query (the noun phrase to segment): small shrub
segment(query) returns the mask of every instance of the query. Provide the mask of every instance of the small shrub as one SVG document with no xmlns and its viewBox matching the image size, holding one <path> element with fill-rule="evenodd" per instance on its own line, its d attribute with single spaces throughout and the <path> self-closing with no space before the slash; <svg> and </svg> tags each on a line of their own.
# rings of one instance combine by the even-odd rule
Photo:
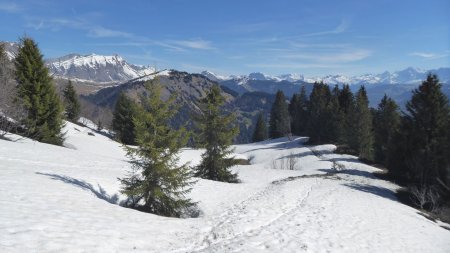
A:
<svg viewBox="0 0 450 253">
<path fill-rule="evenodd" d="M 275 159 L 272 162 L 272 169 L 283 170 L 294 170 L 295 168 L 295 166 L 298 162 L 298 157 L 294 155 L 296 154 L 291 153 L 288 157 L 281 158 Z"/>
<path fill-rule="evenodd" d="M 421 209 L 426 209 L 434 213 L 438 212 L 439 206 L 440 195 L 438 191 L 431 187 L 424 186 L 422 187 L 412 186 L 411 188 L 410 186 L 411 199 L 414 204 Z"/>
</svg>

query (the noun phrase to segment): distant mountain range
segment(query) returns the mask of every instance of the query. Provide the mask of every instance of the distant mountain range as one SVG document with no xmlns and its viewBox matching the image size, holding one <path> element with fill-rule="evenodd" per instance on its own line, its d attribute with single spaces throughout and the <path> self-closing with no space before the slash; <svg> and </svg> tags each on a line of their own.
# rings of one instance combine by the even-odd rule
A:
<svg viewBox="0 0 450 253">
<path fill-rule="evenodd" d="M 212 81 L 217 82 L 223 87 L 228 88 L 230 92 L 235 92 L 240 95 L 250 92 L 264 92 L 273 95 L 277 90 L 281 90 L 289 97 L 300 90 L 302 84 L 310 91 L 314 82 L 322 81 L 330 85 L 336 85 L 349 84 L 355 92 L 361 85 L 365 85 L 371 102 L 371 106 L 375 106 L 385 93 L 389 95 L 402 105 L 410 96 L 411 90 L 417 87 L 429 72 L 437 74 L 444 85 L 444 92 L 450 97 L 450 68 L 444 68 L 425 70 L 410 67 L 400 71 L 390 72 L 386 71 L 379 74 L 369 74 L 353 76 L 337 75 L 329 75 L 322 77 L 308 77 L 295 73 L 273 76 L 258 72 L 251 73 L 247 75 L 239 75 L 221 76 L 209 71 L 199 73 Z M 65 83 L 68 78 L 80 87 L 81 94 L 89 94 L 109 86 L 127 82 L 142 76 L 155 72 L 155 68 L 131 64 L 118 55 L 107 56 L 92 54 L 88 55 L 71 54 L 57 58 L 46 60 L 46 64 L 58 83 Z M 11 60 L 17 53 L 18 47 L 17 43 L 4 42 L 7 55 Z M 163 74 L 168 75 L 168 71 Z"/>
<path fill-rule="evenodd" d="M 425 79 L 428 72 L 436 73 L 443 84 L 443 90 L 450 98 L 450 68 L 443 68 L 426 71 L 412 68 L 390 73 L 370 74 L 349 77 L 341 75 L 332 75 L 316 78 L 307 78 L 300 74 L 287 74 L 276 76 L 272 76 L 257 72 L 244 75 L 220 76 L 206 70 L 199 74 L 193 74 L 172 70 L 159 73 L 164 96 L 177 92 L 178 96 L 177 103 L 181 105 L 181 111 L 174 120 L 173 125 L 180 125 L 191 122 L 187 118 L 198 109 L 195 101 L 204 95 L 207 89 L 215 83 L 219 83 L 227 100 L 226 109 L 237 113 L 240 133 L 236 140 L 237 143 L 245 143 L 250 140 L 256 116 L 260 111 L 268 115 L 277 91 L 282 90 L 288 98 L 300 91 L 300 86 L 305 86 L 307 93 L 311 92 L 314 81 L 323 81 L 331 85 L 347 83 L 355 91 L 364 84 L 367 90 L 371 107 L 376 107 L 384 94 L 388 94 L 402 106 L 411 96 L 411 91 L 419 85 L 421 81 Z M 66 84 L 68 79 L 72 80 L 83 101 L 88 113 L 88 118 L 107 124 L 111 122 L 113 107 L 120 92 L 125 92 L 132 98 L 137 100 L 141 94 L 145 94 L 143 83 L 147 78 L 138 78 L 157 71 L 152 67 L 130 64 L 118 55 L 106 56 L 92 54 L 88 55 L 70 54 L 57 58 L 46 60 L 46 64 L 60 89 Z M 4 43 L 8 58 L 13 59 L 17 56 L 18 44 L 14 43 Z"/>
<path fill-rule="evenodd" d="M 438 75 L 442 83 L 450 83 L 450 68 L 443 68 L 427 70 L 423 70 L 410 67 L 400 71 L 392 72 L 385 71 L 385 72 L 378 74 L 367 74 L 354 76 L 336 75 L 329 75 L 322 77 L 317 77 L 305 78 L 303 75 L 294 73 L 275 76 L 268 75 L 258 72 L 251 73 L 248 75 L 242 75 L 238 76 L 234 75 L 228 76 L 221 76 L 209 71 L 204 71 L 200 73 L 212 80 L 221 82 L 228 81 L 233 81 L 240 85 L 244 85 L 251 81 L 269 81 L 280 82 L 285 81 L 293 83 L 303 82 L 308 83 L 313 83 L 318 81 L 322 81 L 330 85 L 340 84 L 361 85 L 384 84 L 417 84 L 424 80 L 428 73 L 433 73 Z"/>
<path fill-rule="evenodd" d="M 290 82 L 294 84 L 313 83 L 317 81 L 322 81 L 330 85 L 340 84 L 361 85 L 388 84 L 418 84 L 426 78 L 427 73 L 431 72 L 438 75 L 442 83 L 450 84 L 450 68 L 444 68 L 425 70 L 410 67 L 403 70 L 392 72 L 385 71 L 379 74 L 367 74 L 354 76 L 336 75 L 329 75 L 321 77 L 305 77 L 303 74 L 293 73 L 274 76 L 258 72 L 251 73 L 247 75 L 239 75 L 221 76 L 209 71 L 204 71 L 200 73 L 211 80 L 222 83 L 226 82 L 231 89 L 232 84 L 243 86 L 244 89 L 234 87 L 239 90 L 245 90 L 249 83 L 257 81 L 266 81 L 276 83 Z M 118 55 L 107 56 L 94 54 L 85 55 L 75 54 L 71 54 L 60 57 L 45 60 L 50 71 L 54 76 L 62 78 L 104 83 L 119 83 L 145 75 L 154 72 L 155 68 L 147 66 L 142 66 L 131 64 Z M 12 60 L 17 53 L 18 47 L 17 43 L 5 42 L 7 56 Z"/>
</svg>

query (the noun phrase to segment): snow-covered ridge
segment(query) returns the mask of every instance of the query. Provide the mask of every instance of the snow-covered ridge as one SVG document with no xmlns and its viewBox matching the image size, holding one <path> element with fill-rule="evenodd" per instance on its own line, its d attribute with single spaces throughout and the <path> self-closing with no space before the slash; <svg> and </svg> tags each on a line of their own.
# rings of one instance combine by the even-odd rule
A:
<svg viewBox="0 0 450 253">
<path fill-rule="evenodd" d="M 276 76 L 273 76 L 258 72 L 251 73 L 247 75 L 239 75 L 223 76 L 217 75 L 209 71 L 203 71 L 202 74 L 212 80 L 221 81 L 233 80 L 242 85 L 247 83 L 250 80 L 273 81 L 277 82 L 286 81 L 294 83 L 300 81 L 311 83 L 322 81 L 330 85 L 341 84 L 360 85 L 383 84 L 417 84 L 426 78 L 426 75 L 431 72 L 438 75 L 442 83 L 450 83 L 450 68 L 443 68 L 427 70 L 409 67 L 403 70 L 392 72 L 385 71 L 385 72 L 378 74 L 366 74 L 353 76 L 339 75 L 328 75 L 321 77 L 306 77 L 298 73 L 284 74 Z"/>
<path fill-rule="evenodd" d="M 57 76 L 68 78 L 75 78 L 99 82 L 121 82 L 140 77 L 155 72 L 155 68 L 147 66 L 141 66 L 130 64 L 118 55 L 107 56 L 94 54 L 87 55 L 71 54 L 59 58 L 47 60 L 47 65 L 52 73 Z"/>
<path fill-rule="evenodd" d="M 211 80 L 215 81 L 238 80 L 242 83 L 244 83 L 250 80 L 256 80 L 277 81 L 281 81 L 285 80 L 290 82 L 303 81 L 304 79 L 303 75 L 296 73 L 289 74 L 285 74 L 277 76 L 268 75 L 261 72 L 253 72 L 248 75 L 231 75 L 227 76 L 221 75 L 216 74 L 210 71 L 205 70 L 200 73 Z"/>
</svg>

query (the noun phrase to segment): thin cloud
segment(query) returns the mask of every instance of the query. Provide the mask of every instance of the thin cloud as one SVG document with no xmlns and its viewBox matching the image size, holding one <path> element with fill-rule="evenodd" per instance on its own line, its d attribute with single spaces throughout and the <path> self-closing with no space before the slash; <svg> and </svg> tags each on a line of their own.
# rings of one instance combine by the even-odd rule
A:
<svg viewBox="0 0 450 253">
<path fill-rule="evenodd" d="M 419 52 L 413 52 L 409 54 L 411 56 L 415 56 L 427 59 L 437 59 L 441 58 L 448 57 L 450 56 L 450 51 L 446 51 L 443 53 L 437 54 L 437 53 Z"/>
<path fill-rule="evenodd" d="M 362 49 L 358 50 L 351 51 L 345 52 L 341 52 L 325 54 L 314 54 L 308 53 L 304 54 L 300 53 L 294 54 L 288 54 L 280 56 L 282 58 L 288 59 L 309 60 L 315 62 L 319 62 L 324 63 L 328 62 L 339 63 L 343 63 L 359 61 L 367 58 L 373 54 L 370 50 Z"/>
<path fill-rule="evenodd" d="M 200 39 L 180 40 L 163 40 L 159 41 L 136 35 L 128 32 L 107 28 L 103 26 L 93 24 L 84 19 L 69 19 L 63 18 L 41 19 L 34 18 L 28 22 L 26 26 L 35 29 L 35 30 L 48 29 L 52 31 L 58 31 L 64 28 L 70 28 L 80 30 L 86 32 L 86 36 L 94 38 L 122 38 L 130 40 L 121 44 L 125 46 L 137 46 L 135 45 L 146 46 L 153 45 L 162 47 L 168 49 L 169 51 L 184 52 L 189 49 L 208 50 L 215 49 L 210 41 Z"/>
<path fill-rule="evenodd" d="M 325 35 L 338 34 L 345 32 L 349 27 L 350 26 L 350 22 L 348 20 L 344 19 L 343 19 L 338 26 L 331 30 L 319 32 L 306 34 L 300 36 L 308 37 L 321 36 Z"/>
<path fill-rule="evenodd" d="M 223 29 L 220 30 L 221 33 L 246 33 L 244 34 L 258 32 L 260 31 L 264 31 L 271 27 L 275 25 L 271 22 L 259 22 L 257 23 L 242 23 L 230 26 L 230 27 Z"/>
<path fill-rule="evenodd" d="M 330 44 L 322 43 L 305 43 L 293 42 L 289 42 L 290 44 L 291 45 L 296 48 L 310 48 L 315 49 L 313 48 L 326 49 L 333 49 L 346 48 L 350 48 L 351 46 L 351 44 L 344 44 L 346 43 L 339 44 L 335 43 L 337 44 L 329 43 Z"/>
<path fill-rule="evenodd" d="M 17 13 L 22 11 L 23 9 L 23 7 L 13 2 L 3 2 L 1 3 L 0 4 L 0 11 L 12 13 Z"/>
<path fill-rule="evenodd" d="M 26 27 L 30 27 L 36 30 L 47 29 L 54 31 L 58 31 L 64 28 L 69 28 L 86 31 L 86 35 L 89 37 L 100 38 L 105 38 L 118 37 L 131 39 L 136 37 L 133 34 L 122 31 L 110 29 L 98 25 L 94 25 L 83 19 L 77 19 L 55 18 L 51 18 L 53 19 L 31 20 L 26 24 Z"/>
<path fill-rule="evenodd" d="M 25 27 L 29 27 L 34 29 L 37 30 L 48 29 L 52 31 L 58 31 L 65 27 L 77 29 L 82 29 L 86 30 L 88 25 L 83 21 L 81 20 L 76 20 L 61 18 L 43 19 L 33 18 L 26 23 Z"/>
<path fill-rule="evenodd" d="M 327 64 L 307 63 L 273 63 L 267 64 L 261 63 L 257 63 L 255 64 L 246 64 L 247 67 L 265 68 L 282 69 L 291 69 L 312 68 L 341 68 L 345 66 L 332 64 Z"/>
<path fill-rule="evenodd" d="M 130 33 L 125 32 L 116 30 L 114 30 L 102 27 L 103 26 L 97 26 L 95 27 L 89 28 L 88 33 L 87 35 L 91 37 L 98 38 L 104 38 L 117 37 L 128 38 L 132 38 L 135 36 Z"/>
<path fill-rule="evenodd" d="M 211 42 L 200 39 L 195 39 L 197 40 L 176 40 L 168 41 L 169 44 L 175 45 L 183 48 L 187 48 L 205 50 L 209 50 L 214 49 L 216 48 L 212 47 Z"/>
</svg>

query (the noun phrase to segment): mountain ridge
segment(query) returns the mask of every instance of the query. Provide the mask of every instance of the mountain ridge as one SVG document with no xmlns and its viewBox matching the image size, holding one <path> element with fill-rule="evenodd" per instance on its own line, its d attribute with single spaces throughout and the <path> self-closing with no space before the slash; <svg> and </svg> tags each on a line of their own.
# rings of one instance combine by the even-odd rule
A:
<svg viewBox="0 0 450 253">
<path fill-rule="evenodd" d="M 207 70 L 199 73 L 213 81 L 220 82 L 233 82 L 237 85 L 248 86 L 249 82 L 256 81 L 285 82 L 289 82 L 294 84 L 311 83 L 322 81 L 330 85 L 342 84 L 357 85 L 396 84 L 418 84 L 426 78 L 427 73 L 431 72 L 438 75 L 442 83 L 450 84 L 450 67 L 443 67 L 435 69 L 425 70 L 417 68 L 409 67 L 405 69 L 392 72 L 386 71 L 376 74 L 370 73 L 359 75 L 350 76 L 337 74 L 318 77 L 306 77 L 299 73 L 290 73 L 278 75 L 277 76 L 265 74 L 261 72 L 253 72 L 246 75 L 228 75 L 230 76 L 219 75 Z M 46 64 L 52 74 L 58 78 L 75 79 L 88 82 L 111 83 L 118 84 L 156 71 L 154 67 L 136 65 L 130 63 L 117 54 L 109 55 L 99 55 L 94 53 L 86 55 L 73 53 L 63 56 L 46 60 Z M 9 59 L 13 59 L 17 53 L 19 47 L 18 43 L 12 42 L 2 42 L 6 47 L 6 53 Z"/>
</svg>

